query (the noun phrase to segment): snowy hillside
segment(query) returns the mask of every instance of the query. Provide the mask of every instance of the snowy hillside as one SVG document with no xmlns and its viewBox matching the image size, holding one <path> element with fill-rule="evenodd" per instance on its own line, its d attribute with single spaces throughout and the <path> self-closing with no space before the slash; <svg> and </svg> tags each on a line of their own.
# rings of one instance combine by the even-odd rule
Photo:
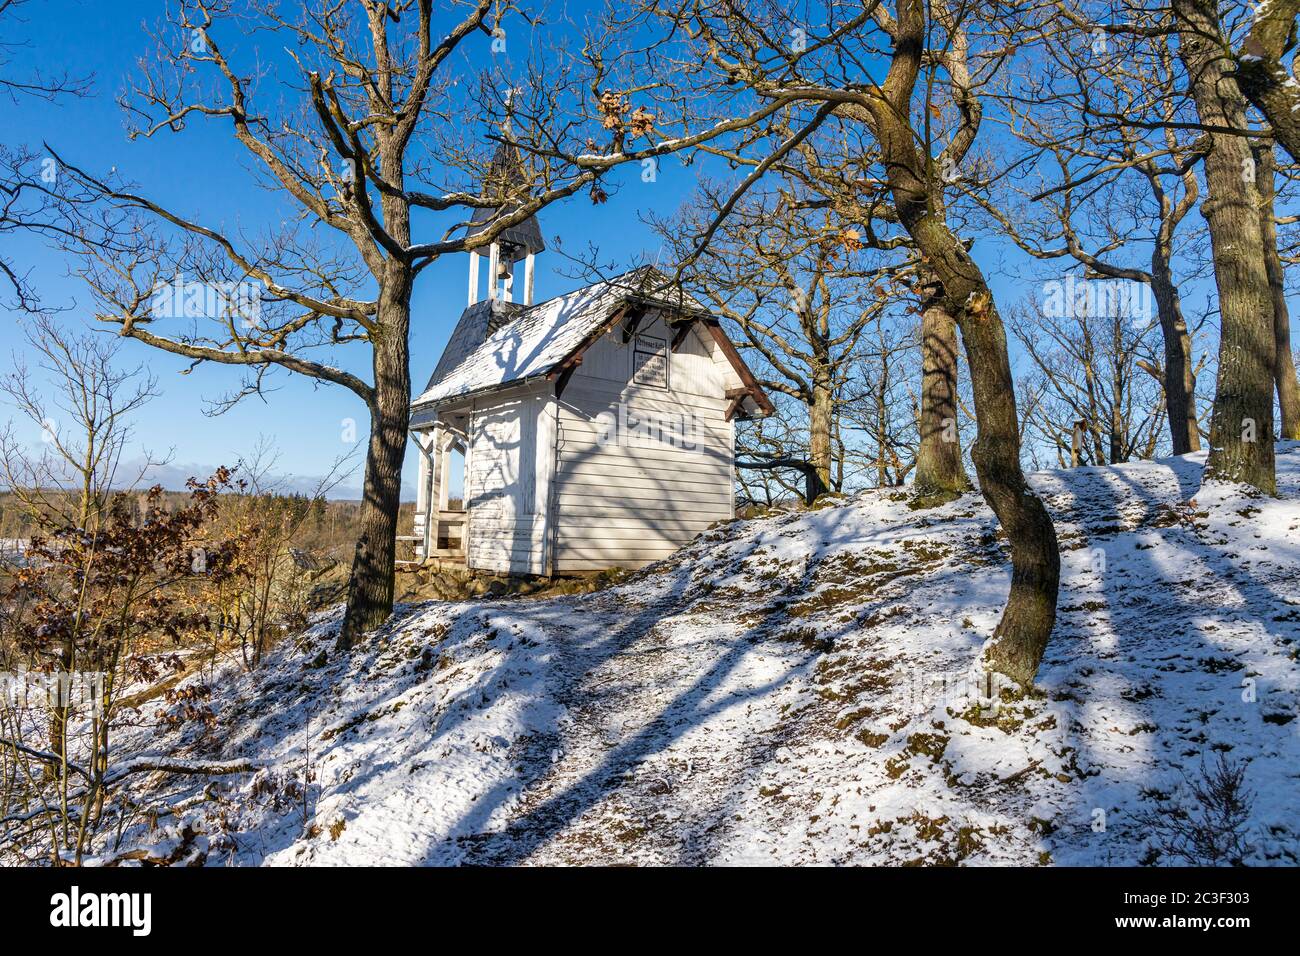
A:
<svg viewBox="0 0 1300 956">
<path fill-rule="evenodd" d="M 617 587 L 583 596 L 428 604 L 402 608 L 396 622 L 344 661 L 319 654 L 332 646 L 335 614 L 251 675 L 231 664 L 212 678 L 211 728 L 166 729 L 145 704 L 144 747 L 171 756 L 255 757 L 266 770 L 223 779 L 146 838 L 164 850 L 188 827 L 185 858 L 211 864 L 692 863 L 1000 863 L 1123 864 L 1158 861 L 1135 814 L 1174 807 L 1187 798 L 1184 777 L 1217 751 L 1245 764 L 1254 800 L 1249 863 L 1300 863 L 1300 673 L 1300 443 L 1279 445 L 1280 500 L 1197 494 L 1203 457 L 1033 476 L 1056 520 L 1064 556 L 1058 625 L 1033 695 L 990 706 L 967 675 L 1000 612 L 1010 574 L 990 514 L 976 494 L 932 511 L 911 511 L 902 492 L 871 493 L 809 513 L 785 513 L 723 527 Z"/>
</svg>

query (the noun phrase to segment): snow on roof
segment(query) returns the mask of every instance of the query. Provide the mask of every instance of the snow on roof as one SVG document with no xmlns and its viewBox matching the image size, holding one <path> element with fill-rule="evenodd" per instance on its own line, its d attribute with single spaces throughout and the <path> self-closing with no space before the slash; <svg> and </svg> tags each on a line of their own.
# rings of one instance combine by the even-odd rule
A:
<svg viewBox="0 0 1300 956">
<path fill-rule="evenodd" d="M 704 306 L 684 292 L 663 288 L 671 281 L 656 268 L 647 266 L 519 310 L 518 315 L 477 346 L 451 362 L 446 351 L 425 389 L 413 402 L 414 406 L 425 406 L 547 374 L 577 348 L 608 318 L 622 301 L 634 295 L 661 301 L 665 306 L 703 312 Z"/>
</svg>

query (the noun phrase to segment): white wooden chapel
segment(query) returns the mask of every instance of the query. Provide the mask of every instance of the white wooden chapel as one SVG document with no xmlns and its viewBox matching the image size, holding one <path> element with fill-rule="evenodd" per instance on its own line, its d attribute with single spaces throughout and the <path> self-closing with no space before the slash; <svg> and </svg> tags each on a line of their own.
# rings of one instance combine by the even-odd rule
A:
<svg viewBox="0 0 1300 956">
<path fill-rule="evenodd" d="M 737 418 L 769 415 L 774 408 L 716 319 L 654 267 L 643 267 L 536 304 L 532 301 L 536 260 L 545 249 L 537 222 L 531 218 L 500 233 L 486 258 L 470 253 L 468 302 L 424 391 L 414 398 L 410 428 L 420 456 L 414 535 L 417 561 L 447 561 L 486 571 L 540 575 L 584 573 L 613 567 L 636 568 L 669 555 L 715 522 L 734 516 L 734 428 Z M 463 455 L 463 506 L 453 509 L 449 493 L 452 455 Z M 478 210 L 470 229 L 483 228 L 503 210 Z"/>
</svg>

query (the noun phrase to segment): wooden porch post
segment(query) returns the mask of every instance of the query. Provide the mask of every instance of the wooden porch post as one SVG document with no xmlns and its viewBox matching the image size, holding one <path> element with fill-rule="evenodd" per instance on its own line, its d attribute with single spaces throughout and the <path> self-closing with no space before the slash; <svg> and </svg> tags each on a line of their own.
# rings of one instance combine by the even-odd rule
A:
<svg viewBox="0 0 1300 956">
<path fill-rule="evenodd" d="M 436 548 L 437 542 L 438 516 L 444 483 L 442 477 L 444 456 L 443 451 L 446 432 L 445 426 L 440 422 L 435 424 L 429 444 L 429 450 L 426 457 L 429 472 L 425 497 L 424 519 L 424 559 L 428 559 Z"/>
</svg>

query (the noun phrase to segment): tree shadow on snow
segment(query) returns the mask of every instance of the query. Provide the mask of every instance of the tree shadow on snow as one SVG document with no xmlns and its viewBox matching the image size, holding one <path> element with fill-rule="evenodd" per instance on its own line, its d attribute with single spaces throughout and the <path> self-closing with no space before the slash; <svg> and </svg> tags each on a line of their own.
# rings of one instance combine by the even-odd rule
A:
<svg viewBox="0 0 1300 956">
<path fill-rule="evenodd" d="M 1059 821 L 1056 843 L 1066 862 L 1131 864 L 1143 861 L 1146 832 L 1132 820 L 1134 811 L 1153 808 L 1148 795 L 1169 793 L 1183 773 L 1196 773 L 1202 757 L 1220 749 L 1235 759 L 1294 762 L 1300 755 L 1294 735 L 1264 719 L 1279 705 L 1266 699 L 1271 687 L 1259 686 L 1257 702 L 1243 700 L 1244 676 L 1268 674 L 1271 655 L 1258 653 L 1259 639 L 1235 640 L 1237 630 L 1261 627 L 1279 650 L 1300 638 L 1300 624 L 1276 614 L 1285 586 L 1259 578 L 1242 558 L 1184 523 L 1150 522 L 1160 508 L 1193 498 L 1200 485 L 1202 462 L 1173 458 L 1158 462 L 1170 468 L 1172 481 L 1153 489 L 1124 467 L 1080 470 L 1062 475 L 1075 500 L 1073 514 L 1094 516 L 1085 549 L 1064 554 L 1059 618 L 1037 682 L 1056 697 L 1053 707 L 1065 712 L 1067 729 L 1089 722 L 1091 733 L 1069 732 L 1082 775 L 1071 798 L 1075 819 Z M 1137 529 L 1120 531 L 1111 519 L 1137 512 Z M 1104 810 L 1109 818 L 1104 832 L 1093 829 L 1095 809 Z M 1273 558 L 1300 562 L 1299 547 Z M 1270 812 L 1267 799 L 1257 807 L 1257 823 Z M 1271 777 L 1274 771 L 1263 767 L 1257 776 Z"/>
</svg>

